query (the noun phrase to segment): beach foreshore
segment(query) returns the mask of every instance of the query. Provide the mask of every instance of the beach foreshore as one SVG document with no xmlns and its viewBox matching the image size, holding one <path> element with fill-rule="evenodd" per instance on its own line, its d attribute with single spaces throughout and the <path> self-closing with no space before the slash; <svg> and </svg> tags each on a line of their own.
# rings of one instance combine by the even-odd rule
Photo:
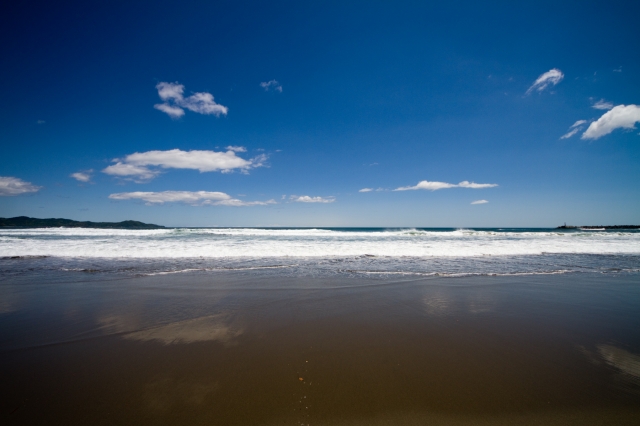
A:
<svg viewBox="0 0 640 426">
<path fill-rule="evenodd" d="M 572 274 L 414 279 L 281 277 L 219 272 L 208 274 L 180 274 L 86 281 L 22 277 L 0 281 L 0 424 L 132 424 L 211 425 L 260 424 L 349 425 L 488 424 L 563 425 L 638 424 L 640 406 L 640 274 Z"/>
</svg>

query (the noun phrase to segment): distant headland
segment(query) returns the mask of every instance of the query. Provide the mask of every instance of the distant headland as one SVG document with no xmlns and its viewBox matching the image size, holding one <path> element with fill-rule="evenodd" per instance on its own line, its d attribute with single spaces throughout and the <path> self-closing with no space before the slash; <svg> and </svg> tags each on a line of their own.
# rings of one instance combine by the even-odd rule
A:
<svg viewBox="0 0 640 426">
<path fill-rule="evenodd" d="M 76 221 L 68 219 L 56 218 L 41 219 L 22 216 L 10 218 L 0 218 L 0 227 L 9 228 L 50 228 L 54 227 L 81 228 L 125 229 L 161 229 L 166 228 L 163 226 L 136 221 L 130 220 L 119 222 L 104 222 Z"/>
<path fill-rule="evenodd" d="M 565 224 L 556 228 L 557 229 L 573 229 L 594 230 L 598 230 L 619 229 L 640 229 L 640 225 L 602 225 L 592 226 L 594 225 L 588 226 L 573 226 Z"/>
</svg>

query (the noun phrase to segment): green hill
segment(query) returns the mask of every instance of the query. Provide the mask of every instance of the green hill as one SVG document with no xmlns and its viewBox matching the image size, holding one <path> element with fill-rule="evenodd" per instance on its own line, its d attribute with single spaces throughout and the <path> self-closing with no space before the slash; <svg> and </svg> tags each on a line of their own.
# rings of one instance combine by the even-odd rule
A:
<svg viewBox="0 0 640 426">
<path fill-rule="evenodd" d="M 147 224 L 142 222 L 130 220 L 119 222 L 106 222 L 76 221 L 68 219 L 56 218 L 41 219 L 22 216 L 11 218 L 0 218 L 0 227 L 23 228 L 47 228 L 56 227 L 79 228 L 94 228 L 117 229 L 161 229 L 166 227 L 153 224 Z"/>
</svg>

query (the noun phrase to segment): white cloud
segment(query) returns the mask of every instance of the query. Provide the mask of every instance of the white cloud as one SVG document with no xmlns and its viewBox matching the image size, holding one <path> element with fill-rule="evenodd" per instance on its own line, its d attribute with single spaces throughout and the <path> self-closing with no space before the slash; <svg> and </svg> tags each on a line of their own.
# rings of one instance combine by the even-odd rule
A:
<svg viewBox="0 0 640 426">
<path fill-rule="evenodd" d="M 546 72 L 539 76 L 529 89 L 527 90 L 526 95 L 530 94 L 534 89 L 540 92 L 547 88 L 550 85 L 555 85 L 559 83 L 564 78 L 564 74 L 558 69 L 554 68 Z"/>
<path fill-rule="evenodd" d="M 581 131 L 581 128 L 575 128 L 565 133 L 562 137 L 561 135 L 560 139 L 565 139 L 569 138 L 573 136 L 580 131 Z"/>
<path fill-rule="evenodd" d="M 266 201 L 254 201 L 248 202 L 237 199 L 231 199 L 219 201 L 220 202 L 210 202 L 208 201 L 202 204 L 206 205 L 209 204 L 215 205 L 232 206 L 240 207 L 241 206 L 253 206 L 266 205 L 277 204 L 276 200 L 271 199 Z"/>
<path fill-rule="evenodd" d="M 165 168 L 178 168 L 199 170 L 201 172 L 207 172 L 223 170 L 229 170 L 237 168 L 243 169 L 251 167 L 251 162 L 240 157 L 236 156 L 235 152 L 230 150 L 225 152 L 205 151 L 197 150 L 187 151 L 183 151 L 179 149 L 163 151 L 158 150 L 131 154 L 125 157 L 124 161 L 127 163 L 142 166 L 159 166 Z"/>
<path fill-rule="evenodd" d="M 566 139 L 571 137 L 580 131 L 587 122 L 587 120 L 578 120 L 571 126 L 570 127 L 568 132 L 559 138 L 562 139 Z"/>
<path fill-rule="evenodd" d="M 634 124 L 640 121 L 640 107 L 632 104 L 630 105 L 618 105 L 605 113 L 596 121 L 590 124 L 590 125 L 580 138 L 585 139 L 597 139 L 612 132 L 616 129 L 620 128 L 631 129 L 635 129 Z"/>
<path fill-rule="evenodd" d="M 266 154 L 260 154 L 255 157 L 249 160 L 252 163 L 249 167 L 242 169 L 243 174 L 244 173 L 248 173 L 249 168 L 267 167 L 266 163 L 268 159 L 268 155 Z"/>
<path fill-rule="evenodd" d="M 499 186 L 496 184 L 479 184 L 474 182 L 464 181 L 457 184 L 453 184 L 444 182 L 432 181 L 420 181 L 417 185 L 413 186 L 400 187 L 395 189 L 394 191 L 419 190 L 428 190 L 433 191 L 443 189 L 453 188 L 458 187 L 465 188 L 478 189 L 494 187 Z"/>
<path fill-rule="evenodd" d="M 101 172 L 111 175 L 133 181 L 139 183 L 146 182 L 156 177 L 161 172 L 156 170 L 151 170 L 145 167 L 132 164 L 123 163 L 118 161 L 116 164 L 109 166 L 101 171 Z"/>
<path fill-rule="evenodd" d="M 267 82 L 262 82 L 261 81 L 260 86 L 266 90 L 264 91 L 270 91 L 268 90 L 272 89 L 281 93 L 283 89 L 282 90 L 282 85 L 276 80 L 271 80 Z"/>
<path fill-rule="evenodd" d="M 293 202 L 314 203 L 331 203 L 335 201 L 335 197 L 327 197 L 325 198 L 317 196 L 318 197 L 302 196 L 291 196 L 290 198 Z"/>
<path fill-rule="evenodd" d="M 609 110 L 613 108 L 614 104 L 603 99 L 601 99 L 592 105 L 592 108 L 600 110 Z"/>
<path fill-rule="evenodd" d="M 203 172 L 210 172 L 219 171 L 225 173 L 230 172 L 236 169 L 246 173 L 250 169 L 263 166 L 267 159 L 267 155 L 261 154 L 251 159 L 247 160 L 237 156 L 236 152 L 247 151 L 242 147 L 236 147 L 230 146 L 226 152 L 221 152 L 202 150 L 183 151 L 179 149 L 163 151 L 157 150 L 131 154 L 122 159 L 114 159 L 115 164 L 103 169 L 104 173 L 140 182 L 151 180 L 161 172 L 157 169 L 149 169 L 150 165 L 162 168 L 191 169 Z"/>
<path fill-rule="evenodd" d="M 88 170 L 74 173 L 73 173 L 69 176 L 81 182 L 89 182 L 91 179 L 91 174 L 93 173 L 93 169 Z"/>
<path fill-rule="evenodd" d="M 179 100 L 183 99 L 184 85 L 173 83 L 161 82 L 156 85 L 156 89 L 158 90 L 158 94 L 163 101 Z"/>
<path fill-rule="evenodd" d="M 159 96 L 165 103 L 154 105 L 154 108 L 166 113 L 173 118 L 178 118 L 185 115 L 184 108 L 200 114 L 220 116 L 228 114 L 228 108 L 215 102 L 212 94 L 205 92 L 197 92 L 190 96 L 185 98 L 183 94 L 184 92 L 184 85 L 177 83 L 160 82 L 156 86 Z"/>
<path fill-rule="evenodd" d="M 369 192 L 375 191 L 371 188 L 363 188 L 358 191 L 362 193 Z"/>
<path fill-rule="evenodd" d="M 194 191 L 174 191 L 152 192 L 139 192 L 116 193 L 109 195 L 109 199 L 122 200 L 130 200 L 132 199 L 145 201 L 148 205 L 170 203 L 183 203 L 195 206 L 210 205 L 235 206 L 250 206 L 276 204 L 275 200 L 246 202 L 233 198 L 227 194 L 222 192 Z"/>
<path fill-rule="evenodd" d="M 428 181 L 420 181 L 417 185 L 413 186 L 399 187 L 393 191 L 417 190 L 421 189 L 434 191 L 436 190 L 456 187 L 457 185 L 443 182 L 432 181 Z"/>
<path fill-rule="evenodd" d="M 483 199 L 482 200 L 478 200 L 471 202 L 472 205 L 483 204 L 489 203 L 488 202 L 488 201 Z"/>
<path fill-rule="evenodd" d="M 194 112 L 207 115 L 211 114 L 218 116 L 222 114 L 225 115 L 228 113 L 228 108 L 219 104 L 215 103 L 213 95 L 209 93 L 196 93 L 185 99 L 180 105 Z"/>
<path fill-rule="evenodd" d="M 41 188 L 30 183 L 14 177 L 4 177 L 0 176 L 0 196 L 12 196 L 39 191 Z"/>
<path fill-rule="evenodd" d="M 178 118 L 184 115 L 185 113 L 183 109 L 175 106 L 171 106 L 171 105 L 164 103 L 166 104 L 157 104 L 153 107 L 167 114 L 172 118 Z"/>
<path fill-rule="evenodd" d="M 247 152 L 247 150 L 245 147 L 239 146 L 228 146 L 225 148 L 229 151 L 238 152 Z"/>
<path fill-rule="evenodd" d="M 457 185 L 458 187 L 467 188 L 478 189 L 489 188 L 499 186 L 496 184 L 480 184 L 473 182 L 466 181 L 462 181 Z"/>
</svg>

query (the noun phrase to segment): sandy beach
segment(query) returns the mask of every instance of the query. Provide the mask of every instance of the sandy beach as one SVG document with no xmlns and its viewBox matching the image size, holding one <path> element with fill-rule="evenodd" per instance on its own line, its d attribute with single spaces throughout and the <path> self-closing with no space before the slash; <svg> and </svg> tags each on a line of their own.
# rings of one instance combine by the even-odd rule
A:
<svg viewBox="0 0 640 426">
<path fill-rule="evenodd" d="M 74 281 L 8 280 L 1 283 L 3 301 L 0 323 L 1 416 L 3 424 L 310 424 L 330 425 L 477 424 L 636 424 L 640 414 L 640 331 L 638 325 L 640 302 L 640 276 L 632 274 L 617 275 L 585 274 L 447 278 L 429 280 L 279 278 L 233 273 L 181 274 L 110 280 Z"/>
</svg>

